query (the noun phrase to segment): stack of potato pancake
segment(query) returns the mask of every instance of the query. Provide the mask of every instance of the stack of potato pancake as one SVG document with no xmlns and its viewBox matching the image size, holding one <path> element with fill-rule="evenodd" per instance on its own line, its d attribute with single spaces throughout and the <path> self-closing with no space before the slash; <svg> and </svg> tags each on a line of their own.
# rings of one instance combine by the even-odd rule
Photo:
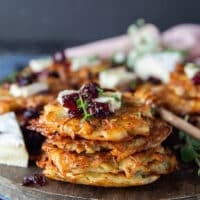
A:
<svg viewBox="0 0 200 200">
<path fill-rule="evenodd" d="M 62 103 L 58 100 L 46 105 L 42 114 L 37 120 L 33 120 L 29 128 L 39 132 L 47 138 L 42 147 L 43 152 L 41 156 L 37 161 L 37 165 L 44 169 L 44 174 L 49 178 L 68 182 L 99 186 L 112 187 L 134 186 L 148 184 L 158 179 L 163 174 L 167 174 L 174 171 L 178 165 L 175 156 L 167 149 L 161 146 L 161 144 L 171 132 L 171 127 L 161 120 L 155 118 L 152 114 L 150 107 L 137 101 L 131 94 L 124 95 L 119 99 L 110 92 L 106 92 L 96 86 L 91 89 L 91 84 L 89 90 L 86 86 L 80 90 L 86 92 L 80 94 L 75 91 L 64 91 L 62 98 L 65 100 L 71 98 L 69 102 Z M 107 103 L 113 102 L 112 98 L 117 99 L 121 106 L 109 113 Z M 91 91 L 99 90 L 99 95 L 108 94 L 111 96 L 95 96 L 95 99 L 88 101 L 85 97 L 91 97 Z M 78 110 L 69 110 L 69 103 L 72 109 L 72 104 L 78 93 L 80 98 L 76 100 Z M 87 113 L 89 118 L 84 118 Z M 80 101 L 83 104 L 79 105 Z"/>
</svg>

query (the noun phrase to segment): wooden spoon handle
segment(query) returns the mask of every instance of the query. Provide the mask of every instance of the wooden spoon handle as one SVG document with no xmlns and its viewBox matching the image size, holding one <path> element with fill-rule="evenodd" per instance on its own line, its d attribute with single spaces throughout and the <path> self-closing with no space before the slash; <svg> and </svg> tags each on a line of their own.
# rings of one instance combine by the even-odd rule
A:
<svg viewBox="0 0 200 200">
<path fill-rule="evenodd" d="M 158 110 L 162 118 L 169 123 L 175 127 L 183 131 L 193 137 L 199 140 L 200 140 L 200 129 L 199 129 L 186 121 L 177 116 L 171 112 L 164 108 L 158 108 Z"/>
</svg>

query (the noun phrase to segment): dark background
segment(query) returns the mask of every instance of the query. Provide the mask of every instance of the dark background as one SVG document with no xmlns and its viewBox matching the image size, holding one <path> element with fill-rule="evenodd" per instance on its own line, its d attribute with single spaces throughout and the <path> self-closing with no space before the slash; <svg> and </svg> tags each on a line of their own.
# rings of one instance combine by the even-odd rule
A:
<svg viewBox="0 0 200 200">
<path fill-rule="evenodd" d="M 14 49 L 21 46 L 23 47 L 27 45 L 37 46 L 39 45 L 49 49 L 60 48 L 67 46 L 75 45 L 94 40 L 112 36 L 125 33 L 129 24 L 133 23 L 138 18 L 143 18 L 147 21 L 158 25 L 162 31 L 163 30 L 173 25 L 180 23 L 200 23 L 200 0 L 0 0 L 0 48 L 7 47 Z"/>
</svg>

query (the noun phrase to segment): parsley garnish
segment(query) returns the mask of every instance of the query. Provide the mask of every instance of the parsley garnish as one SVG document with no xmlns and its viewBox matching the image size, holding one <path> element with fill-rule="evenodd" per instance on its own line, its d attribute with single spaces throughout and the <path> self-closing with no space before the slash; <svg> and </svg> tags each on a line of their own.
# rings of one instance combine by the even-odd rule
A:
<svg viewBox="0 0 200 200">
<path fill-rule="evenodd" d="M 91 116 L 91 114 L 87 111 L 88 105 L 87 101 L 84 101 L 82 97 L 80 96 L 78 100 L 77 98 L 76 104 L 77 102 L 77 107 L 83 110 L 83 111 L 84 117 L 83 115 L 83 120 L 88 120 Z"/>
<path fill-rule="evenodd" d="M 179 132 L 180 138 L 184 141 L 184 145 L 180 145 L 180 150 L 181 160 L 186 163 L 193 161 L 197 164 L 198 168 L 198 176 L 200 176 L 200 141 L 194 139 L 187 134 L 181 131 Z M 186 115 L 185 118 L 186 122 L 187 120 L 188 122 L 189 116 Z"/>
<path fill-rule="evenodd" d="M 158 111 L 156 107 L 151 107 L 150 111 L 153 117 L 154 116 L 158 113 Z"/>
<path fill-rule="evenodd" d="M 115 99 L 115 101 L 119 102 L 120 100 L 118 96 L 114 94 L 112 94 L 111 97 Z"/>
<path fill-rule="evenodd" d="M 97 86 L 98 95 L 101 96 L 103 95 L 104 91 L 102 88 L 98 87 Z"/>
</svg>

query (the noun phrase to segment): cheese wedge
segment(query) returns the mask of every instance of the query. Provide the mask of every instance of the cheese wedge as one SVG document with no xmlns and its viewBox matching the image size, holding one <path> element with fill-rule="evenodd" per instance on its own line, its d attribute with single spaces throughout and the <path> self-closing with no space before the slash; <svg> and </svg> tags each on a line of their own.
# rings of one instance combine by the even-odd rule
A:
<svg viewBox="0 0 200 200">
<path fill-rule="evenodd" d="M 2 115 L 0 115 L 0 163 L 13 166 L 26 167 L 28 166 L 28 155 L 23 138 L 23 136 L 18 123 L 14 112 L 10 112 Z"/>
</svg>

